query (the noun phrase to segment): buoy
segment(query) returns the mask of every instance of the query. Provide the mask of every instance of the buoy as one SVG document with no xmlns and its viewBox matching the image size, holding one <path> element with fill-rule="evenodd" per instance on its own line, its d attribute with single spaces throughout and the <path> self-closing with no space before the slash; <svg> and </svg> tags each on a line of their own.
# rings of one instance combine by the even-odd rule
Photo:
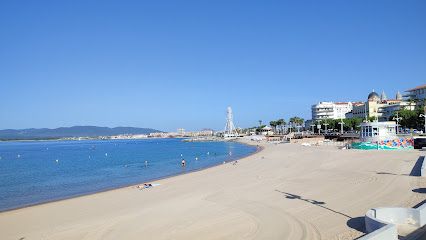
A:
<svg viewBox="0 0 426 240">
<path fill-rule="evenodd" d="M 179 155 L 182 157 L 183 157 L 183 154 Z"/>
<path fill-rule="evenodd" d="M 195 160 L 198 160 L 198 157 L 195 157 Z"/>
<path fill-rule="evenodd" d="M 105 156 L 108 156 L 107 152 L 106 154 L 105 152 Z"/>
<path fill-rule="evenodd" d="M 60 160 L 56 159 L 56 163 L 60 162 L 58 161 Z"/>
<path fill-rule="evenodd" d="M 207 156 L 208 155 L 211 153 L 207 152 Z"/>
<path fill-rule="evenodd" d="M 148 165 L 148 161 L 145 161 L 145 167 L 149 166 Z"/>
<path fill-rule="evenodd" d="M 22 156 L 19 154 L 16 156 L 19 158 Z"/>
</svg>

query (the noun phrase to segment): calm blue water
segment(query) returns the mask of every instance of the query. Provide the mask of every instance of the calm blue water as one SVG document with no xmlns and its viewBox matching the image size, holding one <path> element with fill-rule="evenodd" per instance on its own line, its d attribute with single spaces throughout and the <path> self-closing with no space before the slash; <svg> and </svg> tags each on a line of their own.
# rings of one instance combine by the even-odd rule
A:
<svg viewBox="0 0 426 240">
<path fill-rule="evenodd" d="M 0 211 L 55 200 L 111 189 L 187 172 L 208 167 L 245 156 L 255 152 L 257 148 L 233 142 L 183 142 L 179 139 L 146 139 L 142 140 L 81 141 L 48 141 L 26 142 L 0 142 Z M 188 164 L 185 168 L 180 167 L 181 154 Z M 145 161 L 148 161 L 148 167 L 145 167 Z"/>
</svg>

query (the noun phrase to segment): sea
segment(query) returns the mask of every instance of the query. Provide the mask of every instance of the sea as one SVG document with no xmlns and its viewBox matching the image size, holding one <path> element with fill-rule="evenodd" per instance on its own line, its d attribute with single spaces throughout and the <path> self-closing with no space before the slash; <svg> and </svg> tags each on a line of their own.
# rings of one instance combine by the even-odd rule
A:
<svg viewBox="0 0 426 240">
<path fill-rule="evenodd" d="M 0 142 L 0 211 L 4 211 L 47 202 L 79 196 L 151 181 L 158 179 L 207 168 L 247 156 L 255 152 L 258 148 L 235 142 L 184 142 L 180 139 L 145 139 L 131 140 L 93 140 L 71 141 L 22 141 Z M 185 158 L 186 166 L 181 166 L 181 160 Z"/>
</svg>

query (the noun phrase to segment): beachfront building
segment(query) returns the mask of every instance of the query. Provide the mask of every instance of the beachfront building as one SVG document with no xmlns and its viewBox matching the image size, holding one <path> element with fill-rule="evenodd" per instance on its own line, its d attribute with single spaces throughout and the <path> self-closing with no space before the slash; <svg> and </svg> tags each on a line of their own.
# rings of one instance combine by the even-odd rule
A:
<svg viewBox="0 0 426 240">
<path fill-rule="evenodd" d="M 419 105 L 424 103 L 426 98 L 426 84 L 424 84 L 408 90 L 406 90 L 407 94 L 404 95 L 407 101 L 415 102 Z"/>
<path fill-rule="evenodd" d="M 360 134 L 360 142 L 356 142 L 352 143 L 352 148 L 363 149 L 405 149 L 407 148 L 412 149 L 414 144 L 412 137 L 400 136 L 397 135 L 397 123 L 393 121 L 386 121 L 382 122 L 374 121 L 372 122 L 364 122 L 360 124 L 361 129 Z"/>
<path fill-rule="evenodd" d="M 352 103 L 350 102 L 319 102 L 318 104 L 312 105 L 311 109 L 312 113 L 312 120 L 314 121 L 326 119 L 339 119 L 346 118 L 344 115 L 352 110 Z"/>
<path fill-rule="evenodd" d="M 214 131 L 210 129 L 206 129 L 198 131 L 185 132 L 184 137 L 209 137 L 214 135 Z"/>
<path fill-rule="evenodd" d="M 259 130 L 261 135 L 273 135 L 274 133 L 272 130 L 272 128 L 268 126 L 266 126 L 264 127 Z"/>
<path fill-rule="evenodd" d="M 415 110 L 415 105 L 417 105 L 413 102 L 403 101 L 397 101 L 399 102 L 394 102 L 394 103 L 382 106 L 379 109 L 379 111 L 381 115 L 380 120 L 385 120 L 383 121 L 390 120 L 391 117 L 394 116 L 395 112 L 405 109 L 406 110 L 411 110 L 411 111 Z"/>
<path fill-rule="evenodd" d="M 396 132 L 396 122 L 392 121 L 380 122 L 372 121 L 374 122 L 365 122 L 361 123 L 360 141 L 365 142 L 374 142 L 386 140 L 392 140 L 396 138 L 397 137 Z"/>
<path fill-rule="evenodd" d="M 346 114 L 346 118 L 374 118 L 381 121 L 387 121 L 393 116 L 396 111 L 403 109 L 414 110 L 415 104 L 408 101 L 404 101 L 400 93 L 397 93 L 395 99 L 388 99 L 383 91 L 381 96 L 374 91 L 369 94 L 366 102 L 361 102 L 353 103 L 353 107 L 352 111 Z"/>
<path fill-rule="evenodd" d="M 380 117 L 379 109 L 382 105 L 381 97 L 374 91 L 368 95 L 367 101 L 363 103 L 359 103 L 354 106 L 353 105 L 352 113 L 350 116 L 353 118 L 357 118 L 376 117 L 376 118 Z"/>
</svg>

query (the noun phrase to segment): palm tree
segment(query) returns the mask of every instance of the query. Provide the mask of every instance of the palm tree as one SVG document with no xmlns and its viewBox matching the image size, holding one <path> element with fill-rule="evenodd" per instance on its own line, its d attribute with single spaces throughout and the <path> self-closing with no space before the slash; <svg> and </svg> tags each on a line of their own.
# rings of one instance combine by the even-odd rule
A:
<svg viewBox="0 0 426 240">
<path fill-rule="evenodd" d="M 280 126 L 280 131 L 282 135 L 284 131 L 284 126 L 286 123 L 284 119 L 278 119 L 277 122 L 278 126 Z"/>
<path fill-rule="evenodd" d="M 270 121 L 270 123 L 269 123 L 272 128 L 274 133 L 276 132 L 276 126 L 278 125 L 277 121 Z"/>
<path fill-rule="evenodd" d="M 296 116 L 291 118 L 290 117 L 289 123 L 290 121 L 291 126 L 302 126 L 304 122 L 304 119 Z"/>
</svg>

